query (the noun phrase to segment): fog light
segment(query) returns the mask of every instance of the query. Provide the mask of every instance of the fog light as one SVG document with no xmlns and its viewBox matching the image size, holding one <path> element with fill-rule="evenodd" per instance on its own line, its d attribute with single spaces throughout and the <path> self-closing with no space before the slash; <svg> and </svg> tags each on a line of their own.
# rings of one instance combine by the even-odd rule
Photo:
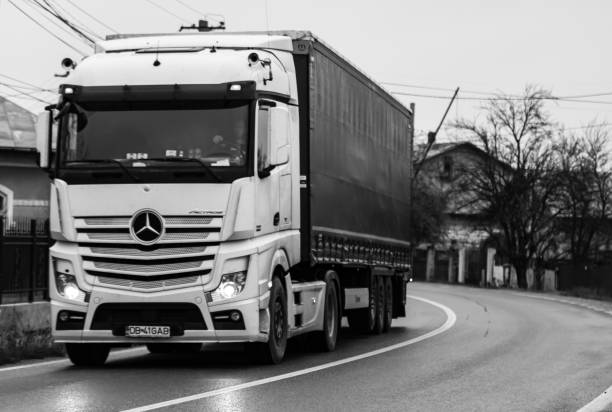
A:
<svg viewBox="0 0 612 412">
<path fill-rule="evenodd" d="M 61 322 L 65 322 L 68 321 L 69 317 L 69 316 L 68 312 L 64 311 L 61 311 L 59 314 L 59 319 Z"/>
<path fill-rule="evenodd" d="M 241 316 L 240 312 L 236 311 L 233 311 L 230 316 L 231 320 L 234 322 L 239 322 L 241 318 Z"/>
</svg>

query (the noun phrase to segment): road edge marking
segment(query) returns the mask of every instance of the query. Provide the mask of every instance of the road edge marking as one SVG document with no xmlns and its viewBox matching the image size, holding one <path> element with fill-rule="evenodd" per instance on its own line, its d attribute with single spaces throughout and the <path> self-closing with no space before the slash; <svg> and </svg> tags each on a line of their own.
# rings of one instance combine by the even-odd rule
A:
<svg viewBox="0 0 612 412">
<path fill-rule="evenodd" d="M 446 314 L 447 318 L 445 322 L 439 327 L 431 331 L 419 336 L 400 343 L 395 344 L 354 356 L 308 368 L 286 373 L 280 375 L 259 379 L 241 384 L 227 387 L 169 400 L 125 410 L 122 412 L 143 412 L 176 405 L 220 395 L 283 380 L 289 379 L 342 365 L 375 356 L 411 345 L 433 337 L 442 333 L 453 327 L 456 322 L 456 315 L 454 311 L 446 306 L 434 301 L 424 298 L 407 294 L 408 298 L 414 299 L 431 305 L 440 309 Z"/>
<path fill-rule="evenodd" d="M 551 296 L 541 296 L 533 294 L 516 292 L 512 292 L 512 294 L 523 297 L 553 302 L 565 304 L 590 310 L 605 315 L 612 316 L 612 310 L 608 310 L 597 307 L 587 303 L 579 302 L 559 297 Z"/>
<path fill-rule="evenodd" d="M 612 409 L 612 385 L 601 394 L 586 405 L 579 409 L 577 412 L 593 412 L 608 411 Z"/>
<path fill-rule="evenodd" d="M 23 365 L 19 365 L 0 368 L 0 373 L 11 371 L 31 368 L 48 366 L 50 365 L 64 363 L 70 363 L 70 360 L 66 358 L 54 360 L 48 361 L 36 362 Z M 111 351 L 110 356 L 112 356 L 115 354 L 123 354 L 131 352 L 143 351 L 145 347 L 137 347 L 135 348 L 124 349 L 113 351 Z"/>
</svg>

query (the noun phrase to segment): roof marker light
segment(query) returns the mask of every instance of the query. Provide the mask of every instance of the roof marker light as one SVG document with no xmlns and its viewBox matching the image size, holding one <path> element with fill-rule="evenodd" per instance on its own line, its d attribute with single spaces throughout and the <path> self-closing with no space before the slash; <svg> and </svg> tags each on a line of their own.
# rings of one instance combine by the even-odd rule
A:
<svg viewBox="0 0 612 412">
<path fill-rule="evenodd" d="M 242 87 L 240 84 L 234 84 L 230 86 L 230 91 L 241 91 Z"/>
<path fill-rule="evenodd" d="M 64 94 L 72 94 L 74 93 L 74 89 L 70 87 L 67 87 L 66 89 L 65 87 Z"/>
</svg>

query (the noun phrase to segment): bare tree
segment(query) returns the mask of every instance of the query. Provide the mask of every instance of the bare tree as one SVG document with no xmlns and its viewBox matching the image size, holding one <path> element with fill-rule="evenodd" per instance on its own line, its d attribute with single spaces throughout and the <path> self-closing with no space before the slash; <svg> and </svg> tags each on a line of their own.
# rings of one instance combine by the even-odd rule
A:
<svg viewBox="0 0 612 412">
<path fill-rule="evenodd" d="M 486 155 L 482 162 L 465 171 L 464 188 L 481 208 L 485 218 L 486 229 L 493 238 L 501 238 L 497 246 L 516 269 L 518 287 L 527 288 L 526 272 L 530 264 L 554 247 L 554 222 L 557 212 L 551 206 L 558 184 L 554 176 L 555 159 L 552 141 L 554 134 L 554 126 L 544 108 L 544 101 L 551 96 L 546 91 L 527 86 L 522 97 L 498 96 L 489 100 L 483 108 L 485 115 L 483 119 L 457 121 L 454 125 L 460 132 L 478 140 Z"/>
<path fill-rule="evenodd" d="M 606 145 L 609 138 L 609 134 L 606 129 L 600 126 L 589 126 L 580 134 L 565 135 L 556 146 L 558 161 L 558 177 L 560 185 L 556 205 L 561 212 L 557 222 L 558 232 L 564 234 L 564 253 L 576 264 L 584 263 L 592 256 L 600 244 L 610 239 L 610 229 L 607 224 L 608 220 L 612 217 L 612 172 Z"/>
<path fill-rule="evenodd" d="M 446 195 L 440 190 L 433 185 L 422 174 L 413 181 L 412 193 L 411 228 L 412 243 L 416 245 L 423 243 L 436 243 L 442 240 L 444 234 L 445 212 L 447 201 Z"/>
</svg>

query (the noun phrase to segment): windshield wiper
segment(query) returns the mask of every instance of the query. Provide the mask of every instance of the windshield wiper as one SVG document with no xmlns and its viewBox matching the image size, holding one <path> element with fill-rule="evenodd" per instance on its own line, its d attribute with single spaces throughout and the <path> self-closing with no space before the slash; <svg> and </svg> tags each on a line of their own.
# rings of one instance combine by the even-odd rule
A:
<svg viewBox="0 0 612 412">
<path fill-rule="evenodd" d="M 84 163 L 105 164 L 114 164 L 120 167 L 124 173 L 128 176 L 135 182 L 140 182 L 139 178 L 131 173 L 122 163 L 122 162 L 116 159 L 93 159 L 89 160 L 68 161 L 64 164 Z"/>
<path fill-rule="evenodd" d="M 150 161 L 173 162 L 194 162 L 200 164 L 204 170 L 220 184 L 221 180 L 217 174 L 205 163 L 201 159 L 197 158 L 170 157 L 172 158 L 156 158 L 140 159 L 140 161 Z"/>
</svg>

